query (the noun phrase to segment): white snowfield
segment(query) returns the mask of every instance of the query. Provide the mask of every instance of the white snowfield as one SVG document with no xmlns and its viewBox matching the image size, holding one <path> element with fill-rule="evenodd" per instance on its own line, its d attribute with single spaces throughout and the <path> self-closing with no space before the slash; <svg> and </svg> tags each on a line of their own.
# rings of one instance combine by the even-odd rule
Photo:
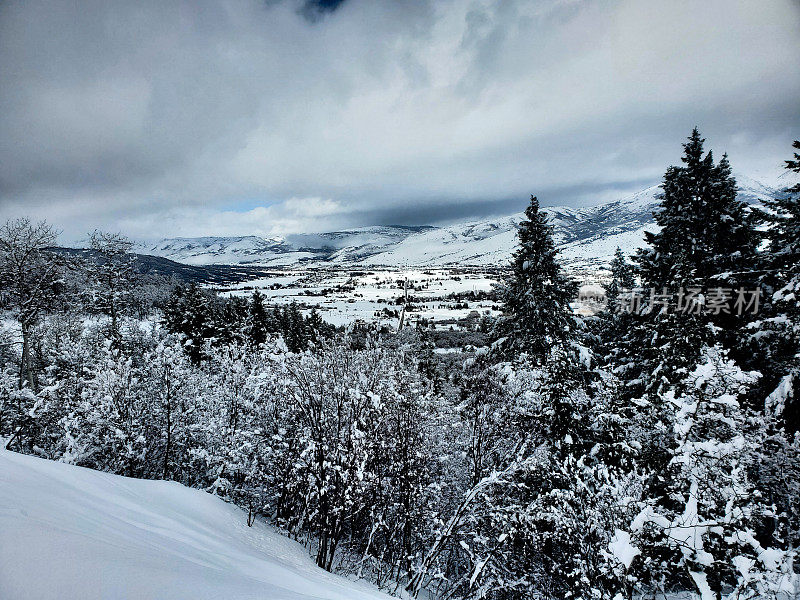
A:
<svg viewBox="0 0 800 600">
<path fill-rule="evenodd" d="M 258 522 L 248 528 L 244 511 L 209 494 L 172 482 L 137 480 L 0 450 L 0 599 L 5 600 L 148 600 L 203 599 L 228 600 L 248 599 L 273 600 L 387 600 L 391 597 L 365 584 L 347 580 L 317 568 L 303 547 Z"/>
</svg>

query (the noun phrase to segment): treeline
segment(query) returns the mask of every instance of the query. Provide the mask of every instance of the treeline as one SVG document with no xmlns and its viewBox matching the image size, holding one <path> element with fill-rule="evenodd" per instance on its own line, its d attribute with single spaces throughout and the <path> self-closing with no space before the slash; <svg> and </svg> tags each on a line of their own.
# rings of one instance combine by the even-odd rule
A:
<svg viewBox="0 0 800 600">
<path fill-rule="evenodd" d="M 800 593 L 795 557 L 800 540 L 800 450 L 796 395 L 800 345 L 800 185 L 757 212 L 739 202 L 727 158 L 715 161 L 695 130 L 684 147 L 683 165 L 666 170 L 656 233 L 647 236 L 648 248 L 631 258 L 619 252 L 612 266 L 608 310 L 592 318 L 577 318 L 569 308 L 577 287 L 560 268 L 550 226 L 533 197 L 519 231 L 519 246 L 497 294 L 505 314 L 484 326 L 492 343 L 461 358 L 438 354 L 426 328 L 384 332 L 365 325 L 338 331 L 294 305 L 269 311 L 260 297 L 222 299 L 194 286 L 170 287 L 144 318 L 129 306 L 137 293 L 127 274 L 124 239 L 97 236 L 108 258 L 85 269 L 81 287 L 70 284 L 64 267 L 46 253 L 48 228 L 18 220 L 0 230 L 0 268 L 4 305 L 18 326 L 20 344 L 9 338 L 1 347 L 0 435 L 9 449 L 135 477 L 170 479 L 214 493 L 245 508 L 249 520 L 264 518 L 307 545 L 321 567 L 368 578 L 386 589 L 437 598 L 619 599 L 687 592 L 706 598 L 787 598 Z M 714 289 L 759 291 L 759 310 L 727 311 L 712 301 Z M 667 292 L 699 288 L 688 311 L 666 301 Z M 800 154 L 787 167 L 800 174 Z M 73 300 L 69 290 L 83 290 L 84 301 Z"/>
<path fill-rule="evenodd" d="M 290 351 L 295 353 L 305 350 L 313 343 L 332 336 L 337 329 L 323 320 L 314 308 L 305 317 L 296 302 L 270 309 L 265 306 L 264 297 L 258 290 L 254 291 L 249 300 L 235 296 L 224 298 L 194 284 L 175 286 L 165 304 L 163 312 L 163 323 L 169 332 L 179 334 L 185 338 L 185 349 L 196 363 L 203 358 L 207 346 L 222 346 L 234 343 L 246 343 L 256 348 L 276 335 L 280 336 Z"/>
</svg>

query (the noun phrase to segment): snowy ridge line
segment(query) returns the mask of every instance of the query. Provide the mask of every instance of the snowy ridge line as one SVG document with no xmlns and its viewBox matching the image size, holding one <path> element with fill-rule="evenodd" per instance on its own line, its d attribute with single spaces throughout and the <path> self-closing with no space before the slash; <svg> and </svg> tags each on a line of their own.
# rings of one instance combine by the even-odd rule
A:
<svg viewBox="0 0 800 600">
<path fill-rule="evenodd" d="M 171 238 L 152 244 L 138 244 L 137 251 L 192 265 L 247 265 L 269 267 L 413 267 L 494 266 L 507 262 L 516 244 L 516 230 L 523 213 L 463 222 L 441 227 L 374 226 L 317 234 L 305 234 L 263 238 L 258 236 Z M 591 207 L 574 208 L 561 206 L 545 208 L 561 251 L 561 259 L 569 269 L 596 269 L 607 264 L 618 246 L 628 254 L 643 246 L 644 232 L 657 230 L 652 214 L 658 205 L 659 186 L 653 186 L 626 197 Z M 777 195 L 776 191 L 746 176 L 738 176 L 740 198 L 754 205 Z"/>
</svg>

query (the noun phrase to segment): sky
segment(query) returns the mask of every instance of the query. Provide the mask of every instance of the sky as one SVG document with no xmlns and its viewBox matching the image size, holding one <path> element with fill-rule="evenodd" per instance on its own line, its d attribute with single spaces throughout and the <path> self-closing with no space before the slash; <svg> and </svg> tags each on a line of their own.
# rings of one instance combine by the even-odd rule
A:
<svg viewBox="0 0 800 600">
<path fill-rule="evenodd" d="M 773 184 L 800 131 L 800 0 L 597 1 L 567 0 L 130 0 L 7 1 L 0 6 L 0 220 L 23 216 L 50 221 L 68 242 L 80 240 L 95 228 L 123 233 L 135 239 L 206 235 L 279 235 L 372 225 L 444 223 L 520 211 L 534 193 L 544 205 L 588 205 L 615 199 L 657 183 L 668 166 L 679 162 L 682 143 L 696 124 L 717 156 L 727 151 L 735 171 Z"/>
</svg>

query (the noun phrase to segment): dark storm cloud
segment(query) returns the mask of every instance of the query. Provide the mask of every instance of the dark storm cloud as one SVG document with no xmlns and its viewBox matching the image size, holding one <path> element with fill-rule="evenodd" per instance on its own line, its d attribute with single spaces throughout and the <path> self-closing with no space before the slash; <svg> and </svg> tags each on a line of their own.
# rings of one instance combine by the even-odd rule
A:
<svg viewBox="0 0 800 600">
<path fill-rule="evenodd" d="M 301 12 L 305 18 L 312 22 L 316 22 L 326 14 L 331 13 L 338 9 L 346 0 L 307 0 L 302 7 Z"/>
<path fill-rule="evenodd" d="M 26 213 L 48 218 L 73 238 L 96 225 L 142 236 L 283 232 L 337 228 L 372 223 L 422 223 L 516 211 L 533 192 L 546 204 L 591 204 L 656 182 L 667 165 L 678 161 L 682 139 L 697 124 L 717 152 L 728 151 L 735 169 L 753 175 L 774 174 L 788 154 L 800 122 L 800 7 L 793 1 L 706 0 L 673 2 L 544 0 L 253 0 L 36 2 L 0 3 L 0 218 Z"/>
<path fill-rule="evenodd" d="M 392 203 L 387 206 L 370 207 L 365 202 L 362 208 L 348 217 L 355 226 L 380 225 L 405 225 L 416 226 L 434 224 L 446 225 L 451 222 L 507 215 L 523 211 L 529 203 L 529 196 L 517 195 L 505 197 L 499 194 L 490 198 L 463 200 L 455 202 L 453 198 L 445 196 L 417 201 L 408 201 Z M 576 199 L 585 204 L 591 204 L 627 196 L 653 184 L 651 177 L 635 180 L 593 182 L 567 186 L 531 188 L 540 199 L 550 205 L 563 205 L 574 204 Z"/>
</svg>

